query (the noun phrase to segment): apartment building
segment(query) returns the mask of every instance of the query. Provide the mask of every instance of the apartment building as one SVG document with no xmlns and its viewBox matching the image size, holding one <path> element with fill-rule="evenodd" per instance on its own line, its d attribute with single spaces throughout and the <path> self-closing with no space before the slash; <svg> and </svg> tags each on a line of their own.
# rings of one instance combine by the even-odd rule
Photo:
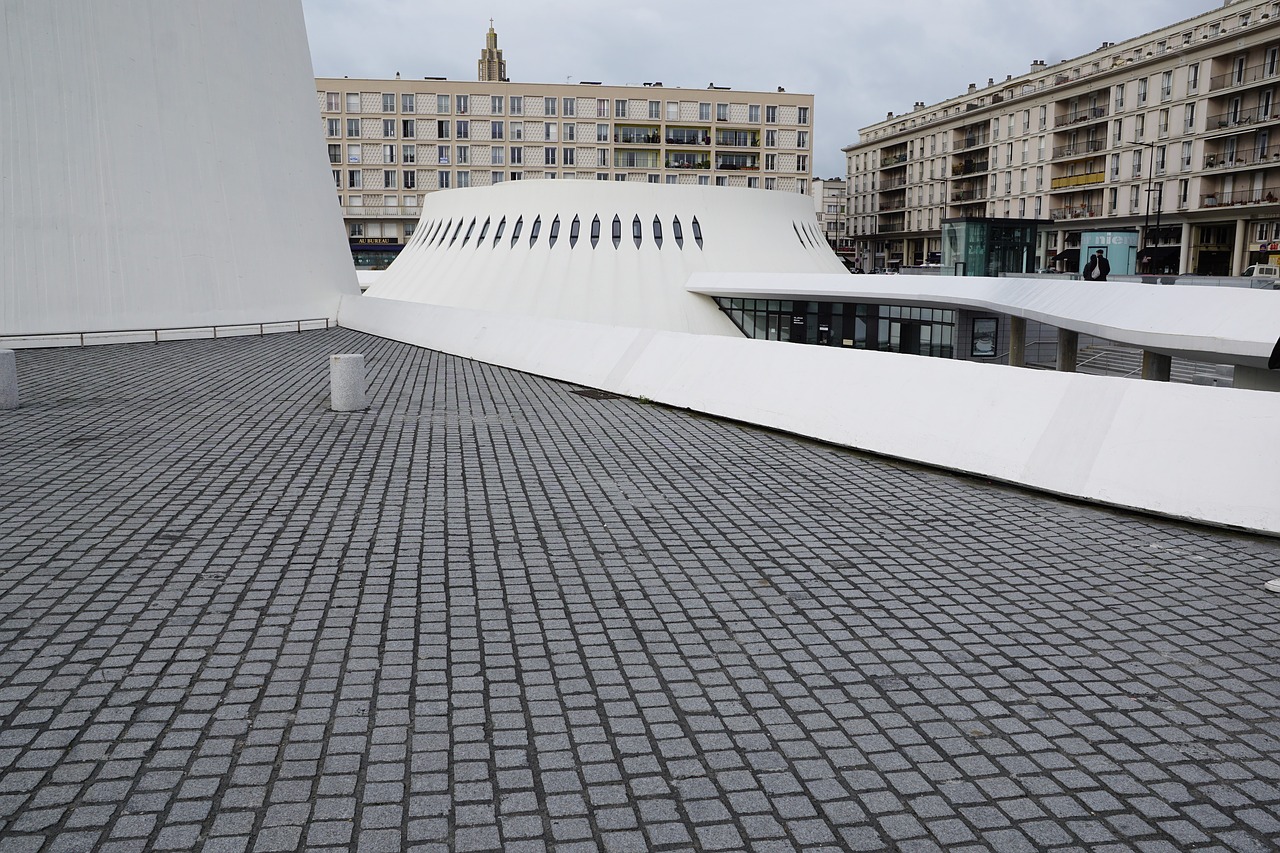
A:
<svg viewBox="0 0 1280 853">
<path fill-rule="evenodd" d="M 413 231 L 424 194 L 438 190 L 482 186 L 513 180 L 579 179 L 741 187 L 808 193 L 811 179 L 811 146 L 814 105 L 810 94 L 737 91 L 719 86 L 697 89 L 665 87 L 659 81 L 638 86 L 609 86 L 593 82 L 554 84 L 520 83 L 502 80 L 454 81 L 441 78 L 397 79 L 316 78 L 317 94 L 337 198 L 342 210 L 358 267 L 386 266 Z M 496 77 L 496 37 L 491 28 L 480 66 L 480 76 Z"/>
<path fill-rule="evenodd" d="M 860 129 L 858 143 L 845 147 L 849 195 L 846 228 L 859 262 L 870 268 L 935 263 L 942 257 L 942 220 L 967 217 L 1039 219 L 1035 266 L 1077 271 L 1082 235 L 1091 231 L 1136 232 L 1137 272 L 1236 275 L 1249 263 L 1274 262 L 1280 257 L 1280 19 L 1278 0 L 1228 0 L 1220 7 L 1120 43 L 1105 42 L 1093 52 L 1049 66 L 1035 61 L 1027 73 L 984 85 L 937 104 L 916 103 L 910 111 Z"/>
<path fill-rule="evenodd" d="M 822 232 L 830 246 L 843 258 L 853 253 L 853 240 L 845 235 L 845 221 L 847 198 L 847 181 L 843 178 L 813 178 L 811 185 L 811 193 L 813 198 L 815 214 Z"/>
</svg>

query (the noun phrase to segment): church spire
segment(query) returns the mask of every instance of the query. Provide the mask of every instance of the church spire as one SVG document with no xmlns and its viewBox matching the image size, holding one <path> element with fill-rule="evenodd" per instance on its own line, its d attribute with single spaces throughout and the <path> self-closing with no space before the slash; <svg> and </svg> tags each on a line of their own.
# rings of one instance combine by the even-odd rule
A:
<svg viewBox="0 0 1280 853">
<path fill-rule="evenodd" d="M 498 41 L 492 18 L 490 18 L 490 25 L 486 38 L 486 46 L 482 51 L 478 66 L 478 80 L 483 81 L 507 81 L 506 63 L 502 56 L 502 52 L 498 47 Z"/>
</svg>

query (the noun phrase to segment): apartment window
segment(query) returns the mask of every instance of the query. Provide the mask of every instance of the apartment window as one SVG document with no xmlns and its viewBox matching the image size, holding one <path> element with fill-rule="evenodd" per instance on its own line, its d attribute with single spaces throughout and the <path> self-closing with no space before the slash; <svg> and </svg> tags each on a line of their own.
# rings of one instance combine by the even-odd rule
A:
<svg viewBox="0 0 1280 853">
<path fill-rule="evenodd" d="M 1158 133 L 1161 137 L 1167 135 L 1169 130 L 1169 109 L 1166 108 L 1159 111 L 1158 116 Z"/>
<path fill-rule="evenodd" d="M 496 172 L 491 172 L 490 179 L 491 184 L 495 184 L 503 182 L 505 176 L 504 172 L 498 171 L 494 171 Z"/>
<path fill-rule="evenodd" d="M 774 105 L 766 106 L 765 112 L 766 118 L 766 123 L 775 124 L 778 122 L 778 107 Z"/>
<path fill-rule="evenodd" d="M 1143 150 L 1139 149 L 1132 152 L 1132 177 L 1137 178 L 1141 177 L 1142 171 Z"/>
<path fill-rule="evenodd" d="M 509 148 L 509 161 L 510 165 L 523 165 L 523 148 L 515 146 Z"/>
<path fill-rule="evenodd" d="M 383 163 L 396 163 L 397 146 L 393 145 L 383 145 Z"/>
<path fill-rule="evenodd" d="M 341 133 L 341 120 L 337 118 L 330 118 L 326 120 L 326 126 L 327 136 L 331 138 L 339 137 Z"/>
<path fill-rule="evenodd" d="M 715 186 L 727 186 L 727 177 L 723 176 L 715 176 Z"/>
<path fill-rule="evenodd" d="M 557 141 L 558 125 L 554 121 L 549 123 L 544 123 L 544 141 L 553 142 Z"/>
<path fill-rule="evenodd" d="M 347 121 L 346 136 L 349 138 L 360 138 L 360 119 L 349 118 Z"/>
<path fill-rule="evenodd" d="M 437 106 L 436 110 L 437 114 L 449 114 L 451 102 L 450 96 L 446 94 L 437 95 Z"/>
<path fill-rule="evenodd" d="M 991 138 L 994 140 L 998 140 L 1000 136 L 1000 124 L 998 119 L 996 119 L 991 122 Z"/>
<path fill-rule="evenodd" d="M 765 147 L 777 147 L 777 131 L 771 129 L 765 131 Z"/>
<path fill-rule="evenodd" d="M 468 114 L 469 110 L 469 95 L 460 94 L 455 96 L 456 113 L 460 115 Z"/>
<path fill-rule="evenodd" d="M 1181 167 L 1183 171 L 1191 169 L 1192 155 L 1192 141 L 1183 141 L 1181 148 Z"/>
<path fill-rule="evenodd" d="M 669 121 L 674 121 L 679 119 L 679 102 L 673 101 L 668 101 L 666 104 L 666 119 Z"/>
<path fill-rule="evenodd" d="M 770 177 L 766 177 L 764 183 L 764 188 L 767 190 L 776 190 L 776 178 Z"/>
<path fill-rule="evenodd" d="M 1040 130 L 1046 129 L 1047 125 L 1047 106 L 1043 105 L 1039 107 L 1039 116 L 1038 121 Z"/>
<path fill-rule="evenodd" d="M 504 134 L 505 122 L 501 121 L 492 121 L 490 138 L 493 140 L 500 140 L 504 139 Z"/>
<path fill-rule="evenodd" d="M 609 165 L 609 149 L 598 149 L 597 167 L 605 167 Z"/>
<path fill-rule="evenodd" d="M 413 119 L 405 119 L 401 121 L 402 127 L 402 138 L 416 138 L 416 121 Z"/>
<path fill-rule="evenodd" d="M 491 107 L 490 109 L 491 115 L 502 115 L 504 112 L 505 104 L 505 100 L 504 96 L 495 96 L 491 96 Z"/>
<path fill-rule="evenodd" d="M 707 102 L 699 103 L 699 120 L 702 121 L 707 122 L 711 120 L 711 104 Z"/>
<path fill-rule="evenodd" d="M 342 179 L 341 170 L 331 170 L 331 174 L 334 182 L 335 188 L 341 189 L 342 185 Z"/>
<path fill-rule="evenodd" d="M 456 146 L 456 164 L 461 165 L 465 165 L 469 164 L 469 146 L 463 145 Z"/>
<path fill-rule="evenodd" d="M 596 125 L 597 131 L 596 142 L 610 142 L 610 126 L 607 124 L 601 123 Z"/>
<path fill-rule="evenodd" d="M 797 180 L 796 184 L 797 192 L 801 194 L 806 194 L 808 190 L 808 185 L 806 180 L 800 179 L 802 180 Z M 696 229 L 697 223 L 694 223 Z"/>
<path fill-rule="evenodd" d="M 1189 188 L 1189 180 L 1183 179 L 1178 182 L 1178 202 L 1180 207 L 1184 207 L 1188 204 Z"/>
<path fill-rule="evenodd" d="M 809 115 L 810 111 L 808 107 L 802 106 L 798 108 L 798 116 L 797 123 L 801 125 L 809 125 Z"/>
<path fill-rule="evenodd" d="M 437 120 L 437 139 L 449 139 L 450 137 L 451 122 L 447 120 Z"/>
<path fill-rule="evenodd" d="M 501 146 L 493 146 L 490 150 L 490 165 L 496 166 L 505 165 L 505 149 Z"/>
<path fill-rule="evenodd" d="M 748 109 L 749 113 L 748 121 L 751 123 L 756 124 L 760 123 L 760 105 L 749 105 Z"/>
<path fill-rule="evenodd" d="M 1044 166 L 1038 166 L 1035 171 L 1035 189 L 1039 190 L 1043 188 Z"/>
<path fill-rule="evenodd" d="M 568 147 L 562 148 L 562 165 L 567 166 L 572 166 L 576 165 L 575 149 Z"/>
<path fill-rule="evenodd" d="M 1264 75 L 1267 77 L 1275 76 L 1280 65 L 1280 47 L 1271 47 L 1265 52 L 1264 67 Z"/>
<path fill-rule="evenodd" d="M 511 140 L 516 141 L 523 139 L 523 132 L 524 126 L 522 122 L 511 122 L 509 128 Z"/>
<path fill-rule="evenodd" d="M 384 119 L 382 122 L 382 134 L 383 138 L 396 138 L 396 123 L 394 119 Z"/>
<path fill-rule="evenodd" d="M 622 173 L 616 173 L 614 177 L 615 182 L 624 182 L 627 180 L 627 176 Z"/>
<path fill-rule="evenodd" d="M 1025 139 L 1022 142 L 1021 161 L 1024 165 L 1029 161 L 1029 140 Z"/>
<path fill-rule="evenodd" d="M 544 97 L 544 116 L 549 116 L 553 117 L 557 115 L 557 98 L 553 97 Z"/>
<path fill-rule="evenodd" d="M 572 117 L 576 115 L 576 99 L 571 97 L 565 97 L 562 101 L 562 115 L 566 117 Z"/>
<path fill-rule="evenodd" d="M 603 118 L 608 117 L 608 99 L 597 99 L 596 104 L 596 118 Z"/>
<path fill-rule="evenodd" d="M 329 163 L 341 163 L 341 146 L 338 144 L 329 144 L 327 147 L 329 159 Z"/>
<path fill-rule="evenodd" d="M 361 112 L 360 101 L 360 97 L 359 93 L 348 93 L 346 96 L 346 112 L 351 113 L 357 113 Z"/>
<path fill-rule="evenodd" d="M 523 115 L 523 96 L 511 96 L 509 100 L 509 115 L 515 116 L 519 115 Z"/>
<path fill-rule="evenodd" d="M 657 120 L 661 118 L 661 101 L 648 101 L 648 118 Z"/>
<path fill-rule="evenodd" d="M 451 182 L 451 173 L 447 171 L 441 171 L 437 172 L 437 185 L 438 189 L 445 189 L 450 188 Z"/>
<path fill-rule="evenodd" d="M 437 161 L 439 165 L 447 165 L 450 163 L 451 151 L 451 147 L 447 145 L 439 145 L 437 148 Z"/>
<path fill-rule="evenodd" d="M 416 100 L 414 94 L 401 94 L 401 112 L 404 113 L 411 114 L 416 112 Z"/>
<path fill-rule="evenodd" d="M 623 99 L 614 99 L 614 118 L 627 118 L 627 100 Z"/>
<path fill-rule="evenodd" d="M 1146 105 L 1147 99 L 1147 92 L 1148 78 L 1140 78 L 1137 82 L 1137 93 L 1136 102 L 1138 106 Z"/>
<path fill-rule="evenodd" d="M 716 121 L 728 121 L 729 113 L 729 105 L 726 103 L 716 103 Z"/>
<path fill-rule="evenodd" d="M 382 113 L 394 113 L 396 110 L 396 99 L 394 94 L 390 93 L 383 93 L 381 97 L 382 103 Z"/>
<path fill-rule="evenodd" d="M 1184 115 L 1184 124 L 1186 132 L 1194 132 L 1196 128 L 1196 104 L 1192 103 L 1185 104 Z"/>
<path fill-rule="evenodd" d="M 404 145 L 402 148 L 402 162 L 407 164 L 416 162 L 416 145 Z"/>
<path fill-rule="evenodd" d="M 1113 136 L 1114 142 L 1118 144 L 1123 141 L 1123 120 L 1115 120 L 1113 123 Z"/>
<path fill-rule="evenodd" d="M 351 237 L 360 237 L 364 236 L 364 223 L 351 223 L 349 229 L 349 233 Z"/>
<path fill-rule="evenodd" d="M 347 187 L 350 189 L 358 189 L 362 188 L 362 172 L 357 169 L 349 169 L 347 172 Z"/>
<path fill-rule="evenodd" d="M 361 156 L 361 146 L 358 144 L 348 144 L 347 149 L 347 161 L 350 163 L 360 163 L 362 159 Z"/>
<path fill-rule="evenodd" d="M 1187 89 L 1189 94 L 1198 91 L 1199 73 L 1200 68 L 1199 63 L 1194 63 L 1188 66 L 1187 77 Z"/>
<path fill-rule="evenodd" d="M 802 149 L 807 149 L 809 145 L 809 133 L 806 131 L 799 131 L 797 134 L 797 148 Z"/>
<path fill-rule="evenodd" d="M 673 174 L 665 175 L 665 184 L 676 184 L 679 177 Z"/>
<path fill-rule="evenodd" d="M 1014 135 L 1015 125 L 1014 115 L 1009 115 L 1007 119 L 1007 134 L 1010 138 Z"/>
<path fill-rule="evenodd" d="M 1130 208 L 1133 213 L 1139 210 L 1139 186 L 1132 186 L 1130 193 Z"/>
<path fill-rule="evenodd" d="M 777 154 L 765 154 L 765 165 L 764 167 L 766 171 L 777 171 Z"/>
<path fill-rule="evenodd" d="M 326 92 L 326 105 L 325 110 L 329 112 L 338 112 L 341 108 L 341 100 L 338 92 Z"/>
<path fill-rule="evenodd" d="M 395 189 L 397 186 L 397 172 L 394 170 L 383 170 L 383 189 Z"/>
<path fill-rule="evenodd" d="M 796 172 L 808 172 L 808 155 L 797 155 L 797 165 Z"/>
<path fill-rule="evenodd" d="M 1109 190 L 1108 197 L 1108 208 L 1109 212 L 1114 213 L 1116 212 L 1118 204 L 1118 188 L 1113 187 Z"/>
<path fill-rule="evenodd" d="M 562 139 L 567 142 L 576 141 L 576 125 L 573 123 L 567 122 L 563 124 L 563 130 Z"/>
<path fill-rule="evenodd" d="M 1172 97 L 1172 70 L 1167 70 L 1162 73 L 1161 82 L 1161 99 L 1166 100 Z"/>
<path fill-rule="evenodd" d="M 609 175 L 606 171 L 602 173 L 596 173 L 596 181 L 609 181 Z M 668 176 L 671 177 L 676 177 L 674 176 Z"/>
<path fill-rule="evenodd" d="M 1135 140 L 1143 140 L 1145 133 L 1145 115 L 1141 114 L 1135 116 L 1134 126 Z"/>
<path fill-rule="evenodd" d="M 1154 165 L 1156 170 L 1156 174 L 1163 175 L 1166 170 L 1166 166 L 1167 146 L 1160 146 L 1155 149 L 1155 161 Z"/>
<path fill-rule="evenodd" d="M 1030 126 L 1031 122 L 1030 117 L 1030 109 L 1022 111 L 1022 132 L 1027 134 L 1030 130 Z"/>
</svg>

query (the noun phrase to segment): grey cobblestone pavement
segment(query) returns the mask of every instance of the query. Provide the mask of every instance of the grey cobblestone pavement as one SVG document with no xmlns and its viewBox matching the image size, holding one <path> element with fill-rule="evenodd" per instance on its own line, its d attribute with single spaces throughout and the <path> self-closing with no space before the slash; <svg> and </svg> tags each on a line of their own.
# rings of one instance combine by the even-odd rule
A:
<svg viewBox="0 0 1280 853">
<path fill-rule="evenodd" d="M 1280 848 L 1280 599 L 1261 588 L 1280 572 L 1280 543 L 1067 503 L 625 399 L 597 399 L 558 383 L 340 330 L 258 338 L 19 352 L 24 408 L 0 414 L 0 851 L 389 851 L 900 850 L 1268 851 Z M 367 413 L 327 411 L 327 354 L 365 352 L 373 402 Z"/>
</svg>

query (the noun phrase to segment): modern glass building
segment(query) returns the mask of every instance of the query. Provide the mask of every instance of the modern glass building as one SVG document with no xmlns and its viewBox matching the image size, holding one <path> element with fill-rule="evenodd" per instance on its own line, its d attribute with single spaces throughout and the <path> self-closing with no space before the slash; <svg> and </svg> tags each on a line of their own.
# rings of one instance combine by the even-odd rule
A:
<svg viewBox="0 0 1280 853">
<path fill-rule="evenodd" d="M 954 356 L 956 311 L 933 308 L 834 302 L 717 298 L 717 303 L 746 337 L 849 348 L 865 349 L 949 358 Z"/>
</svg>

